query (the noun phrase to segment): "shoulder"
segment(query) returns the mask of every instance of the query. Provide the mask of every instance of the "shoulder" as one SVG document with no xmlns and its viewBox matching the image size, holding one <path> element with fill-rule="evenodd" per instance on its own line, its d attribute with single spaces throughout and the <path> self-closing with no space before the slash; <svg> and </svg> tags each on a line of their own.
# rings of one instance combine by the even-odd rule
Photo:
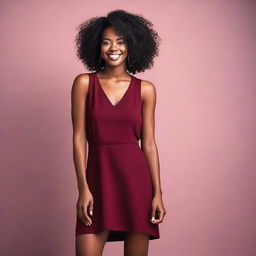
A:
<svg viewBox="0 0 256 256">
<path fill-rule="evenodd" d="M 89 73 L 81 73 L 83 74 L 79 74 L 74 78 L 73 85 L 75 87 L 87 87 L 89 83 Z"/>
<path fill-rule="evenodd" d="M 72 92 L 78 91 L 81 92 L 86 92 L 88 90 L 89 84 L 89 73 L 80 73 L 82 74 L 78 74 L 74 79 L 72 86 Z"/>
<path fill-rule="evenodd" d="M 143 100 L 155 98 L 156 96 L 156 89 L 154 83 L 151 83 L 153 82 L 146 80 L 142 80 L 141 78 L 141 95 Z"/>
<path fill-rule="evenodd" d="M 147 80 L 142 80 L 141 78 L 141 86 L 143 90 L 148 91 L 155 91 L 155 86 L 152 82 Z"/>
</svg>

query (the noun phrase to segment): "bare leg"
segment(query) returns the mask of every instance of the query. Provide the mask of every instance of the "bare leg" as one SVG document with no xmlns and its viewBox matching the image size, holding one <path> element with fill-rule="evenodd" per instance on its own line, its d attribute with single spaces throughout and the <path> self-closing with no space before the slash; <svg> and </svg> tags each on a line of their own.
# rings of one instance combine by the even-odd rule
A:
<svg viewBox="0 0 256 256">
<path fill-rule="evenodd" d="M 102 256 L 102 254 L 107 238 L 109 234 L 110 230 L 104 230 L 95 234 L 85 234 L 77 235 L 76 238 L 76 256 Z"/>
<path fill-rule="evenodd" d="M 124 256 L 147 256 L 148 254 L 149 239 L 149 235 L 145 234 L 146 233 L 132 232 L 127 232 L 126 236 L 125 234 L 124 249 Z"/>
</svg>

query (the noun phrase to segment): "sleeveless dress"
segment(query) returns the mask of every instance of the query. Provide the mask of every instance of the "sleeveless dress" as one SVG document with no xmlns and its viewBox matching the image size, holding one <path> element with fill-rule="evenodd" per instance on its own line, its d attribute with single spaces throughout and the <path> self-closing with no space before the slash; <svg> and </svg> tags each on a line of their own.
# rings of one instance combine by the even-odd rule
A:
<svg viewBox="0 0 256 256">
<path fill-rule="evenodd" d="M 98 78 L 95 71 L 94 73 L 89 73 L 89 86 L 86 101 L 86 133 L 88 144 L 88 154 L 86 168 L 86 177 L 89 188 L 93 196 L 93 217 L 88 213 L 92 221 L 91 225 L 87 226 L 77 216 L 76 220 L 75 235 L 93 233 L 97 233 L 106 229 L 111 230 L 109 235 L 107 241 L 124 241 L 124 232 L 142 232 L 148 234 L 150 240 L 160 238 L 159 231 L 159 225 L 151 223 L 151 207 L 153 195 L 153 189 L 149 166 L 144 154 L 139 145 L 139 141 L 141 137 L 142 121 L 141 80 L 132 75 L 129 86 L 122 98 L 116 105 L 112 104 L 104 91 Z"/>
</svg>

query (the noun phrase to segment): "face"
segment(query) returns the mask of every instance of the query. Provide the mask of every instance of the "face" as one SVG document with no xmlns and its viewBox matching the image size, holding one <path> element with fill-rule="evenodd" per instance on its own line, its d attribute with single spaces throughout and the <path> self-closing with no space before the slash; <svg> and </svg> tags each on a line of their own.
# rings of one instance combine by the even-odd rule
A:
<svg viewBox="0 0 256 256">
<path fill-rule="evenodd" d="M 105 62 L 106 65 L 114 66 L 125 65 L 125 61 L 128 54 L 128 51 L 127 44 L 124 39 L 121 35 L 116 34 L 112 27 L 108 27 L 103 31 L 102 35 L 101 46 L 101 57 Z"/>
</svg>

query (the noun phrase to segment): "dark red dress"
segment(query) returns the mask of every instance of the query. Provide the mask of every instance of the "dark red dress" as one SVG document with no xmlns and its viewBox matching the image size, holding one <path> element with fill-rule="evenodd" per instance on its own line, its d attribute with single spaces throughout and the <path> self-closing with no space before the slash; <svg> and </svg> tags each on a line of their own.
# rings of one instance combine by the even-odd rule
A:
<svg viewBox="0 0 256 256">
<path fill-rule="evenodd" d="M 105 229 L 111 230 L 110 234 L 107 241 L 124 241 L 124 232 L 142 232 L 150 235 L 149 240 L 160 238 L 159 233 L 159 225 L 151 223 L 151 207 L 153 195 L 153 190 L 149 166 L 144 154 L 140 147 L 138 142 L 141 137 L 142 120 L 141 83 L 141 79 L 131 75 L 131 81 L 128 88 L 120 101 L 115 105 L 112 104 L 105 93 L 95 72 L 89 74 L 89 88 L 86 103 L 86 131 L 88 143 L 88 155 L 86 175 L 88 185 L 94 199 L 93 216 L 89 215 L 92 220 L 92 224 L 88 226 L 77 217 L 75 231 L 76 235 L 99 232 Z"/>
</svg>

